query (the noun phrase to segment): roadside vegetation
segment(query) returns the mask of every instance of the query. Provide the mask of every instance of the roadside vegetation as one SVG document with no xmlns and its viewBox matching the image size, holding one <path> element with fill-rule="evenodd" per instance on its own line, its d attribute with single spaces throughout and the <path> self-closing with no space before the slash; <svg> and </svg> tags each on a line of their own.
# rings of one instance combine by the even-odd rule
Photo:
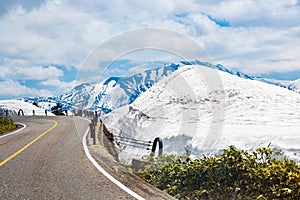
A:
<svg viewBox="0 0 300 200">
<path fill-rule="evenodd" d="M 7 119 L 7 118 L 0 117 L 0 135 L 12 130 L 16 129 L 17 126 L 14 123 L 11 119 Z"/>
<path fill-rule="evenodd" d="M 62 104 L 58 103 L 56 105 L 51 108 L 51 112 L 56 115 L 65 115 L 63 112 L 62 108 Z"/>
<path fill-rule="evenodd" d="M 252 199 L 268 200 L 271 199 L 300 199 L 300 166 L 293 161 L 285 158 L 278 152 L 273 151 L 269 147 L 263 148 L 259 148 L 252 152 L 240 150 L 231 145 L 228 149 L 224 149 L 222 154 L 211 157 L 203 157 L 191 160 L 189 157 L 180 157 L 172 155 L 165 155 L 159 159 L 148 158 L 150 162 L 144 169 L 139 171 L 138 174 L 142 179 L 162 190 L 179 199 L 211 199 L 215 200 L 220 199 Z"/>
</svg>

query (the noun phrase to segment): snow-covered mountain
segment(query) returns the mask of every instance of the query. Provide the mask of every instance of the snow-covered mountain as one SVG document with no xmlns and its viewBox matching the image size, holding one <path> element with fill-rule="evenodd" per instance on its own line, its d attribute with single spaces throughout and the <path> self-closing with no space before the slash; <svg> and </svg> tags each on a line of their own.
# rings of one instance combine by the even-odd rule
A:
<svg viewBox="0 0 300 200">
<path fill-rule="evenodd" d="M 19 100 L 26 102 L 30 104 L 34 104 L 35 103 L 37 104 L 39 108 L 50 111 L 52 107 L 56 105 L 59 101 L 60 103 L 60 97 L 25 97 Z"/>
<path fill-rule="evenodd" d="M 300 79 L 296 79 L 298 80 L 291 81 L 290 80 L 288 84 L 286 84 L 286 88 L 287 88 L 294 91 L 298 93 L 300 93 Z"/>
<path fill-rule="evenodd" d="M 95 110 L 100 110 L 106 113 L 110 112 L 116 108 L 132 103 L 142 92 L 144 92 L 151 87 L 158 81 L 162 78 L 167 76 L 179 68 L 181 66 L 178 64 L 167 64 L 160 67 L 154 69 L 150 69 L 140 73 L 127 77 L 111 77 L 106 80 L 102 83 L 87 83 L 81 84 L 68 91 L 59 97 L 47 97 L 25 98 L 21 99 L 31 103 L 36 102 L 40 106 L 44 108 L 49 110 L 48 104 L 52 106 L 57 103 L 62 104 L 64 110 L 82 109 Z"/>
<path fill-rule="evenodd" d="M 164 142 L 164 148 L 167 153 L 185 154 L 187 148 L 193 155 L 212 154 L 218 153 L 221 149 L 226 148 L 230 145 L 235 145 L 239 148 L 252 150 L 260 146 L 267 146 L 270 142 L 272 148 L 283 151 L 287 156 L 300 162 L 300 109 L 300 95 L 289 90 L 255 80 L 241 78 L 225 72 L 199 65 L 186 65 L 161 80 L 148 90 L 140 95 L 132 104 L 114 110 L 103 118 L 110 131 L 119 136 L 144 140 L 152 140 L 156 137 L 161 137 Z M 138 157 L 149 152 L 146 150 L 140 150 L 133 147 L 120 145 L 120 161 L 128 162 L 133 157 Z M 218 85 L 219 81 L 215 78 L 217 73 L 220 77 L 224 86 Z"/>
<path fill-rule="evenodd" d="M 300 79 L 291 81 L 289 80 L 283 80 L 271 79 L 267 78 L 259 77 L 248 75 L 238 71 L 232 70 L 229 69 L 220 64 L 214 65 L 210 63 L 204 62 L 202 62 L 197 60 L 195 61 L 180 61 L 185 65 L 200 65 L 208 67 L 222 71 L 239 77 L 252 80 L 256 80 L 270 84 L 285 88 L 291 90 L 295 92 L 300 93 Z"/>
<path fill-rule="evenodd" d="M 36 102 L 41 108 L 49 110 L 59 102 L 62 106 L 63 110 L 85 109 L 94 110 L 100 110 L 106 113 L 108 113 L 115 109 L 125 105 L 131 104 L 142 93 L 150 88 L 161 79 L 169 75 L 180 68 L 186 66 L 199 65 L 197 66 L 207 67 L 221 71 L 243 78 L 253 80 L 257 80 L 289 89 L 299 93 L 300 91 L 300 80 L 296 81 L 281 81 L 256 77 L 245 74 L 238 71 L 231 70 L 219 64 L 215 65 L 207 62 L 203 62 L 197 60 L 193 61 L 181 61 L 176 64 L 173 63 L 164 65 L 158 68 L 147 70 L 141 73 L 126 77 L 111 77 L 101 83 L 84 83 L 77 86 L 58 97 L 47 97 L 25 98 L 21 100 L 31 103 Z"/>
<path fill-rule="evenodd" d="M 288 89 L 298 93 L 300 93 L 300 79 L 294 80 L 293 81 L 283 80 L 270 79 L 264 78 L 256 78 L 257 80 L 267 83 L 271 84 Z"/>
<path fill-rule="evenodd" d="M 95 83 L 84 83 L 75 87 L 69 91 L 65 92 L 60 98 L 59 103 L 61 103 L 63 106 L 63 110 L 67 109 L 68 110 L 77 109 L 81 109 L 81 110 L 87 107 L 88 107 L 95 97 L 95 93 L 96 95 L 98 91 L 97 90 L 99 86 L 99 84 Z"/>
<path fill-rule="evenodd" d="M 33 114 L 33 109 L 36 116 L 45 116 L 45 110 L 33 105 L 30 103 L 19 100 L 0 100 L 0 114 L 5 116 L 6 112 L 7 111 L 8 111 L 8 115 L 18 115 L 19 110 L 22 109 L 23 112 L 25 116 L 32 116 Z M 54 114 L 48 112 L 47 115 L 48 116 L 54 116 Z"/>
<path fill-rule="evenodd" d="M 238 71 L 231 70 L 227 68 L 220 64 L 215 65 L 207 62 L 204 62 L 197 60 L 193 61 L 182 61 L 180 62 L 184 65 L 197 65 L 207 67 L 228 73 L 239 77 L 252 80 L 256 79 L 256 77 L 255 76 L 251 76 Z"/>
<path fill-rule="evenodd" d="M 108 79 L 102 84 L 102 88 L 98 94 L 95 98 L 91 106 L 92 109 L 100 109 L 106 113 L 110 112 L 115 109 L 124 105 L 131 104 L 139 95 L 147 90 L 151 87 L 162 78 L 167 76 L 179 68 L 179 64 L 169 64 L 158 68 L 152 69 L 147 70 L 141 73 L 139 73 L 129 77 L 112 77 Z"/>
</svg>

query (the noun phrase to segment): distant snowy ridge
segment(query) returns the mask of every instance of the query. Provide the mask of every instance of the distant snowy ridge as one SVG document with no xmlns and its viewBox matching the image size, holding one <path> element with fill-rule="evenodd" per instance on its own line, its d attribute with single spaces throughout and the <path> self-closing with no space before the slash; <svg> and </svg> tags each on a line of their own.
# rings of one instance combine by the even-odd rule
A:
<svg viewBox="0 0 300 200">
<path fill-rule="evenodd" d="M 259 77 L 248 75 L 244 73 L 238 71 L 232 70 L 229 69 L 220 64 L 214 65 L 210 63 L 204 62 L 202 62 L 197 60 L 195 61 L 180 61 L 185 65 L 200 65 L 208 67 L 222 71 L 239 77 L 252 80 L 256 80 L 270 84 L 285 88 L 291 90 L 295 92 L 300 93 L 300 79 L 291 81 L 287 80 L 283 80 L 271 79 Z"/>
<path fill-rule="evenodd" d="M 32 103 L 35 102 L 40 106 L 47 110 L 57 103 L 61 103 L 63 110 L 81 109 L 96 110 L 100 110 L 104 113 L 110 112 L 116 108 L 132 103 L 139 95 L 147 90 L 151 87 L 158 81 L 164 77 L 168 76 L 173 72 L 177 70 L 181 66 L 178 64 L 167 64 L 160 67 L 154 69 L 150 69 L 140 73 L 127 77 L 111 77 L 101 83 L 85 83 L 81 84 L 66 92 L 62 95 L 58 97 L 47 97 L 25 98 L 22 99 L 23 101 Z"/>
<path fill-rule="evenodd" d="M 60 103 L 60 98 L 58 97 L 46 97 L 40 96 L 42 97 L 25 97 L 19 100 L 32 104 L 37 103 L 39 108 L 49 111 L 50 111 L 53 106 L 55 106 L 59 101 Z"/>
<path fill-rule="evenodd" d="M 300 93 L 300 79 L 294 80 L 293 81 L 285 80 L 268 79 L 266 78 L 254 78 L 257 80 L 267 83 L 271 84 L 288 89 L 298 93 Z"/>
<path fill-rule="evenodd" d="M 300 138 L 299 134 L 300 128 L 300 95 L 294 92 L 259 81 L 241 78 L 230 74 L 200 65 L 185 65 L 167 77 L 161 80 L 148 90 L 140 95 L 130 106 L 123 106 L 104 116 L 104 120 L 110 131 L 117 135 L 145 140 L 152 140 L 156 137 L 161 137 L 164 142 L 164 148 L 167 153 L 185 154 L 185 148 L 189 148 L 193 155 L 199 156 L 203 154 L 209 155 L 217 153 L 231 145 L 236 145 L 238 148 L 252 150 L 260 146 L 267 146 L 270 142 L 272 148 L 282 151 L 289 157 L 300 162 Z M 200 68 L 208 73 L 219 73 L 224 86 L 224 90 L 209 90 L 203 77 L 197 72 Z M 146 150 L 142 151 L 129 146 L 119 146 L 120 161 L 127 162 L 132 158 L 148 154 Z M 221 128 L 214 125 L 214 123 L 220 123 L 220 119 L 213 116 L 212 109 L 222 108 L 225 112 Z M 216 139 L 209 148 L 205 148 L 208 136 Z M 217 97 L 225 98 L 224 103 Z M 179 90 L 187 92 L 178 93 L 174 92 Z"/>
<path fill-rule="evenodd" d="M 231 70 L 227 68 L 220 64 L 215 65 L 207 62 L 204 62 L 197 60 L 193 61 L 180 61 L 182 64 L 187 65 L 195 65 L 208 67 L 214 69 L 228 73 L 242 78 L 249 79 L 253 80 L 257 78 L 256 77 L 248 75 L 238 71 Z"/>
<path fill-rule="evenodd" d="M 169 64 L 158 68 L 152 69 L 147 70 L 141 73 L 139 73 L 129 77 L 112 77 L 106 80 L 103 84 L 101 91 L 97 95 L 92 104 L 91 109 L 99 109 L 106 113 L 110 112 L 115 109 L 122 106 L 130 104 L 141 94 L 153 86 L 157 82 L 162 78 L 167 76 L 179 68 L 179 64 Z"/>
<path fill-rule="evenodd" d="M 18 115 L 19 110 L 22 109 L 23 112 L 25 116 L 32 116 L 33 114 L 33 110 L 35 113 L 35 115 L 40 116 L 45 116 L 45 110 L 35 106 L 29 103 L 23 101 L 17 100 L 0 100 L 0 110 L 4 116 L 7 109 L 9 115 Z M 53 116 L 55 115 L 51 113 L 47 113 L 48 116 Z"/>
<path fill-rule="evenodd" d="M 298 80 L 291 81 L 286 85 L 286 89 L 287 88 L 294 91 L 298 93 L 300 93 L 300 79 L 296 79 Z"/>
<path fill-rule="evenodd" d="M 253 80 L 257 80 L 289 89 L 299 93 L 300 91 L 300 80 L 296 81 L 282 81 L 251 76 L 238 71 L 231 70 L 220 64 L 214 65 L 210 63 L 196 60 L 194 61 L 181 61 L 176 64 L 173 63 L 164 65 L 155 69 L 151 69 L 126 77 L 111 77 L 101 83 L 83 83 L 66 92 L 62 95 L 57 97 L 47 97 L 25 98 L 21 100 L 32 103 L 36 102 L 41 108 L 49 110 L 59 102 L 62 106 L 63 110 L 83 109 L 94 110 L 100 110 L 104 113 L 108 113 L 115 109 L 125 105 L 131 104 L 142 93 L 146 91 L 150 88 L 157 82 L 163 78 L 171 74 L 180 68 L 186 66 L 191 66 L 195 65 L 212 68 L 243 78 Z"/>
</svg>

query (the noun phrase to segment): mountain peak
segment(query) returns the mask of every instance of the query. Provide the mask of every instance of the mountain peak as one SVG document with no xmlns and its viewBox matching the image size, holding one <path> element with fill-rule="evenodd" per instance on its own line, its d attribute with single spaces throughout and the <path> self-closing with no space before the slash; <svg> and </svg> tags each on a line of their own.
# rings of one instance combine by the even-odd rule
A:
<svg viewBox="0 0 300 200">
<path fill-rule="evenodd" d="M 260 78 L 248 75 L 241 72 L 230 69 L 220 64 L 214 64 L 197 60 L 188 61 L 182 60 L 177 63 L 173 63 L 165 64 L 160 67 L 146 70 L 130 76 L 122 77 L 109 77 L 102 83 L 83 83 L 66 92 L 59 97 L 52 98 L 50 97 L 24 98 L 24 101 L 29 102 L 39 102 L 40 106 L 45 106 L 47 104 L 57 102 L 62 104 L 64 109 L 79 109 L 102 110 L 105 114 L 121 106 L 133 103 L 140 94 L 146 91 L 163 78 L 171 74 L 184 66 L 189 66 L 198 65 L 214 69 L 247 79 L 260 81 L 286 88 L 300 93 L 300 82 L 282 81 Z M 44 108 L 49 110 L 49 106 Z"/>
</svg>

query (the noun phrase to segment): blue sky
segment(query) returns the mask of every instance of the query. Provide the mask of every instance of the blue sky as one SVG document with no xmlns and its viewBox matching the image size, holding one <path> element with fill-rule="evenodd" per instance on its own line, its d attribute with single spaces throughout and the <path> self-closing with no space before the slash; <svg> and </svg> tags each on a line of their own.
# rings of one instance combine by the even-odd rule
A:
<svg viewBox="0 0 300 200">
<path fill-rule="evenodd" d="M 19 98 L 25 96 L 50 95 L 58 95 L 79 83 L 89 81 L 98 81 L 107 76 L 126 75 L 148 67 L 153 67 L 165 62 L 177 62 L 179 57 L 161 51 L 140 53 L 135 52 L 135 56 L 116 55 L 115 52 L 104 52 L 111 57 L 106 62 L 116 61 L 102 75 L 96 70 L 82 68 L 83 64 L 95 49 L 111 39 L 119 36 L 128 31 L 144 28 L 152 28 L 165 29 L 176 32 L 196 42 L 210 57 L 214 64 L 220 63 L 230 68 L 234 68 L 248 74 L 280 79 L 300 79 L 300 0 L 283 0 L 279 1 L 269 0 L 237 0 L 219 1 L 193 0 L 179 1 L 175 0 L 165 1 L 156 0 L 150 1 L 133 0 L 129 4 L 125 1 L 63 0 L 0 0 L 0 99 Z M 187 45 L 182 45 L 178 40 L 178 44 L 186 53 L 191 51 Z M 149 44 L 149 38 L 136 35 L 145 44 Z M 123 41 L 119 44 L 112 44 L 117 48 L 122 48 Z M 78 76 L 78 71 L 85 76 Z M 153 41 L 163 43 L 165 41 Z"/>
</svg>

